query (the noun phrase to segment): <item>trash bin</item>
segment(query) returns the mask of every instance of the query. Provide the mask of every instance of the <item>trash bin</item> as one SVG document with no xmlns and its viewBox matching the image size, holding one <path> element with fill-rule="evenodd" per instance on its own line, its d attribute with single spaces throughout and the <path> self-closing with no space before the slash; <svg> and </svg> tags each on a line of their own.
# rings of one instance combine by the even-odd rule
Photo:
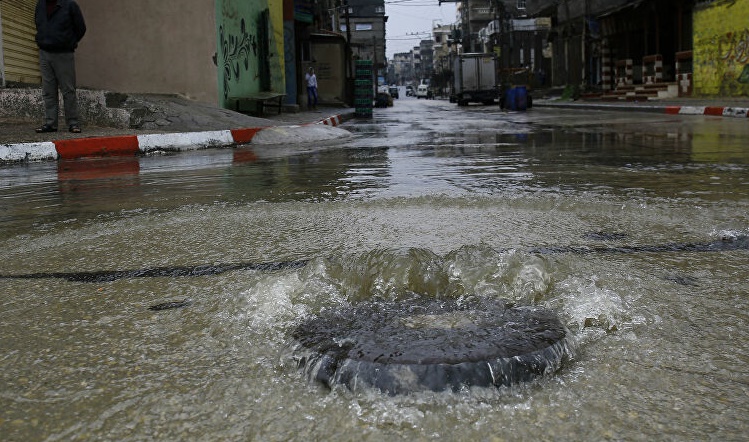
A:
<svg viewBox="0 0 749 442">
<path fill-rule="evenodd" d="M 504 102 L 504 108 L 514 111 L 526 111 L 528 107 L 528 103 L 527 86 L 516 86 L 508 89 L 503 100 Z"/>
<path fill-rule="evenodd" d="M 516 110 L 521 111 L 527 111 L 527 90 L 526 86 L 516 86 L 515 97 L 515 102 Z"/>
<path fill-rule="evenodd" d="M 507 89 L 506 95 L 504 101 L 504 107 L 507 109 L 512 110 L 516 110 L 515 97 L 515 88 L 512 87 Z"/>
</svg>

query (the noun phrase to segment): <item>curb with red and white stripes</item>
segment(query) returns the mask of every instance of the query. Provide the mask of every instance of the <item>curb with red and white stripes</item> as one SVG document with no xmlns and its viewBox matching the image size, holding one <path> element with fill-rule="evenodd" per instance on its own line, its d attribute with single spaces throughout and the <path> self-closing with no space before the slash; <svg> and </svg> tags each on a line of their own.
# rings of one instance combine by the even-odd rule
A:
<svg viewBox="0 0 749 442">
<path fill-rule="evenodd" d="M 0 162 L 40 161 L 105 156 L 132 156 L 157 151 L 182 151 L 226 147 L 250 143 L 257 133 L 272 126 L 212 131 L 153 134 L 65 139 L 55 141 L 6 144 L 0 145 Z M 336 115 L 303 126 L 322 124 L 332 126 L 339 126 L 344 120 L 343 115 Z"/>
<path fill-rule="evenodd" d="M 723 106 L 699 106 L 687 105 L 689 106 L 644 103 L 634 104 L 628 102 L 616 103 L 579 102 L 579 101 L 572 102 L 550 99 L 552 100 L 534 100 L 533 107 L 545 107 L 594 110 L 617 111 L 645 112 L 656 113 L 664 113 L 674 115 L 696 115 L 715 116 L 739 118 L 745 118 L 749 117 L 749 107 Z"/>
<path fill-rule="evenodd" d="M 339 125 L 343 122 L 340 115 L 336 115 L 324 119 L 314 124 L 320 124 L 334 126 L 334 127 Z"/>
<path fill-rule="evenodd" d="M 693 115 L 703 115 L 729 117 L 744 118 L 749 117 L 749 108 L 716 106 L 666 106 L 666 114 Z"/>
</svg>

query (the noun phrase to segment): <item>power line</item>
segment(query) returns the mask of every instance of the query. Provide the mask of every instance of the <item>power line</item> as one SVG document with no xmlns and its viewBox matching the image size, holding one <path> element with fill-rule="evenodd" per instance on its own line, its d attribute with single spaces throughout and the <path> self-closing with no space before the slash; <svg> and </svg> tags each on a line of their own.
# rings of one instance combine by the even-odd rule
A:
<svg viewBox="0 0 749 442">
<path fill-rule="evenodd" d="M 384 2 L 387 5 L 396 5 L 400 7 L 402 6 L 409 7 L 431 7 L 440 6 L 433 3 L 424 3 L 423 4 L 424 0 L 393 0 Z M 411 2 L 422 2 L 417 4 L 406 4 Z"/>
<path fill-rule="evenodd" d="M 402 37 L 390 38 L 386 38 L 387 41 L 401 41 L 420 40 L 424 40 L 424 37 L 415 36 L 413 37 Z"/>
<path fill-rule="evenodd" d="M 419 35 L 430 35 L 432 34 L 431 31 L 417 31 L 413 32 L 408 32 L 404 34 L 394 35 L 394 37 L 401 37 Z"/>
</svg>

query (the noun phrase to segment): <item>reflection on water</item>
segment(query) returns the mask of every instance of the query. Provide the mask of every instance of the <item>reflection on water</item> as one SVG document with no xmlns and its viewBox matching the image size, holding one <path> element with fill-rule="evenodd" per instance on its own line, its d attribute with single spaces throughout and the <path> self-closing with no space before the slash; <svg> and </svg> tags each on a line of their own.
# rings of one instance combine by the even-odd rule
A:
<svg viewBox="0 0 749 442">
<path fill-rule="evenodd" d="M 361 440 L 503 439 L 508 440 L 738 440 L 744 435 L 749 409 L 746 399 L 749 349 L 747 248 L 710 245 L 743 244 L 749 231 L 748 162 L 729 128 L 689 131 L 674 122 L 661 137 L 645 118 L 635 129 L 603 123 L 569 126 L 570 116 L 499 114 L 467 110 L 468 120 L 450 129 L 440 102 L 413 105 L 434 107 L 430 117 L 402 123 L 407 104 L 370 123 L 355 124 L 357 135 L 349 145 L 289 156 L 256 147 L 93 163 L 37 164 L 0 168 L 0 275 L 37 275 L 25 278 L 0 278 L 0 432 L 5 440 Z M 374 391 L 329 390 L 307 382 L 294 364 L 292 331 L 308 317 L 374 300 L 401 301 L 415 295 L 427 295 L 462 303 L 478 297 L 552 309 L 570 331 L 578 349 L 573 360 L 554 375 L 524 385 L 389 397 Z M 179 309 L 149 310 L 152 306 L 183 300 L 192 301 Z M 266 267 L 253 264 L 293 262 L 303 265 Z M 64 275 L 110 276 L 78 279 Z"/>
<path fill-rule="evenodd" d="M 119 210 L 168 209 L 194 203 L 257 201 L 329 201 L 343 198 L 436 195 L 495 194 L 499 192 L 573 192 L 588 191 L 630 195 L 699 197 L 708 200 L 747 197 L 746 173 L 749 157 L 742 134 L 722 133 L 722 124 L 695 134 L 681 126 L 652 134 L 640 125 L 637 131 L 620 131 L 618 126 L 531 130 L 527 126 L 506 122 L 490 124 L 480 120 L 461 125 L 461 131 L 442 133 L 427 125 L 416 132 L 412 124 L 379 124 L 358 126 L 362 136 L 346 146 L 294 155 L 276 156 L 274 148 L 260 147 L 125 159 L 90 159 L 61 161 L 54 170 L 45 164 L 0 168 L 0 188 L 13 188 L 3 196 L 6 207 L 0 213 L 0 221 L 11 230 L 14 223 L 39 223 L 45 220 L 77 219 L 100 216 L 89 208 L 96 203 L 96 212 L 115 212 Z M 26 184 L 28 172 L 38 176 Z"/>
</svg>

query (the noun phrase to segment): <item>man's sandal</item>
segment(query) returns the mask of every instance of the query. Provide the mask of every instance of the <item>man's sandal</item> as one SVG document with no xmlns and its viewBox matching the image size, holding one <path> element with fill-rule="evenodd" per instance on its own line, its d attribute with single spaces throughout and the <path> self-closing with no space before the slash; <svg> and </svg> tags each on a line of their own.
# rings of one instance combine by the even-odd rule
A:
<svg viewBox="0 0 749 442">
<path fill-rule="evenodd" d="M 77 125 L 71 125 L 69 128 L 69 132 L 74 133 L 81 133 L 81 128 Z"/>
<path fill-rule="evenodd" d="M 57 132 L 57 128 L 55 128 L 51 126 L 45 124 L 40 127 L 35 129 L 36 133 L 42 133 Z"/>
</svg>

